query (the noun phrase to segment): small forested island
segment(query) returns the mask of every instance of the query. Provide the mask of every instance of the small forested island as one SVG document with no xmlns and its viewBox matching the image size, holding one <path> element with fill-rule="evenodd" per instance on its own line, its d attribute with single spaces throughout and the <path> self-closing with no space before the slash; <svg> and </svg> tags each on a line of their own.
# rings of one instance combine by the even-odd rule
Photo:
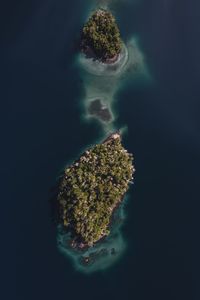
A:
<svg viewBox="0 0 200 300">
<path fill-rule="evenodd" d="M 81 50 L 88 56 L 98 60 L 105 63 L 112 63 L 116 61 L 121 51 L 122 47 L 122 41 L 120 36 L 120 32 L 116 23 L 114 16 L 108 11 L 104 9 L 97 9 L 89 18 L 89 19 L 84 26 L 82 30 L 81 41 Z"/>
<path fill-rule="evenodd" d="M 122 201 L 124 196 L 128 189 L 130 183 L 132 183 L 134 170 L 133 163 L 133 156 L 124 149 L 121 142 L 121 136 L 119 132 L 115 132 L 109 136 L 106 140 L 101 143 L 94 146 L 83 153 L 78 160 L 74 162 L 71 166 L 66 167 L 60 181 L 57 199 L 58 207 L 58 214 L 59 222 L 65 231 L 71 233 L 71 247 L 81 249 L 90 247 L 100 240 L 108 235 L 113 213 Z"/>
</svg>

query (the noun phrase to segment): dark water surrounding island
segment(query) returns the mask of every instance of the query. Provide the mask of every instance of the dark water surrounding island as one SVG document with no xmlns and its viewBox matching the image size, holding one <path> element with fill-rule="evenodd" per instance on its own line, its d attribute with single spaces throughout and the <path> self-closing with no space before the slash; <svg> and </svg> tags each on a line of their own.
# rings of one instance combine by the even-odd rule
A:
<svg viewBox="0 0 200 300">
<path fill-rule="evenodd" d="M 127 39 L 133 34 L 139 36 L 141 49 L 145 55 L 147 64 L 154 79 L 154 84 L 147 86 L 131 84 L 121 89 L 115 107 L 119 117 L 115 123 L 120 126 L 128 124 L 128 133 L 124 141 L 126 148 L 135 155 L 136 177 L 127 206 L 127 220 L 122 231 L 128 243 L 128 248 L 122 259 L 113 267 L 101 273 L 96 273 L 89 276 L 76 272 L 69 261 L 58 252 L 56 245 L 56 233 L 51 221 L 49 204 L 50 190 L 59 171 L 68 160 L 78 155 L 85 146 L 94 142 L 101 137 L 100 126 L 96 123 L 84 123 L 80 117 L 80 100 L 82 96 L 82 79 L 73 64 L 75 47 L 80 26 L 87 14 L 89 1 L 42 1 L 9 1 L 1 8 L 0 29 L 1 36 L 0 65 L 1 87 L 0 91 L 1 107 L 1 223 L 1 281 L 0 298 L 4 300 L 83 299 L 167 300 L 180 299 L 200 300 L 199 218 L 200 138 L 199 102 L 200 98 L 200 44 L 199 40 L 200 28 L 200 4 L 198 0 L 144 0 L 138 1 L 136 6 L 133 1 L 117 1 L 113 7 L 123 35 Z"/>
</svg>

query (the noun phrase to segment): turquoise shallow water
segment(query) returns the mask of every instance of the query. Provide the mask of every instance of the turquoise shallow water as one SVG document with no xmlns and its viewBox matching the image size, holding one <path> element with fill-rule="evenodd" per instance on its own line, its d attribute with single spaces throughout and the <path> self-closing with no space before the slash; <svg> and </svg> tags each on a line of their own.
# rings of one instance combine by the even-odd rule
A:
<svg viewBox="0 0 200 300">
<path fill-rule="evenodd" d="M 63 233 L 62 229 L 58 228 L 58 233 L 57 238 L 58 248 L 60 251 L 66 258 L 71 260 L 76 271 L 78 271 L 86 275 L 107 270 L 115 264 L 122 258 L 127 246 L 127 244 L 121 232 L 121 229 L 125 221 L 125 204 L 127 200 L 124 199 L 124 203 L 115 213 L 113 217 L 112 224 L 110 227 L 111 232 L 108 237 L 98 243 L 93 247 L 84 251 L 72 249 L 69 245 L 71 238 L 69 234 Z M 83 259 L 89 257 L 90 263 L 83 263 Z"/>
<path fill-rule="evenodd" d="M 84 80 L 76 65 L 76 47 L 79 36 L 78 32 L 90 9 L 90 2 L 77 0 L 73 2 L 45 0 L 13 3 L 9 1 L 1 11 L 1 48 L 0 52 L 1 70 L 1 143 L 2 223 L 1 269 L 3 281 L 0 293 L 2 299 L 8 300 L 73 298 L 78 299 L 106 299 L 167 300 L 172 299 L 199 299 L 199 243 L 198 239 L 199 217 L 199 146 L 199 103 L 200 91 L 199 87 L 200 69 L 199 56 L 200 50 L 199 37 L 199 1 L 146 0 L 136 1 L 114 1 L 111 7 L 117 18 L 125 43 L 133 36 L 138 38 L 139 48 L 143 54 L 153 82 L 148 83 L 140 78 L 135 81 L 124 82 L 116 92 L 112 110 L 116 117 L 113 124 L 115 128 L 126 126 L 124 137 L 124 145 L 135 157 L 136 173 L 135 184 L 131 189 L 125 209 L 126 219 L 121 230 L 127 246 L 122 258 L 109 269 L 86 276 L 75 270 L 70 260 L 65 258 L 57 249 L 55 228 L 51 220 L 49 200 L 56 177 L 65 164 L 77 157 L 87 145 L 93 144 L 105 136 L 101 124 L 95 121 L 85 122 L 83 104 L 85 84 Z"/>
</svg>

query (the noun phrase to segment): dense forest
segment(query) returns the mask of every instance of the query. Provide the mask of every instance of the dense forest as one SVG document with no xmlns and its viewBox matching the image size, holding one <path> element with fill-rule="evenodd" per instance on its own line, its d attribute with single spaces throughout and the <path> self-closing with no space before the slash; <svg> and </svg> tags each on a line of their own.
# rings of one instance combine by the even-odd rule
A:
<svg viewBox="0 0 200 300">
<path fill-rule="evenodd" d="M 102 9 L 98 9 L 98 10 L 94 12 L 84 26 L 82 31 L 81 46 L 82 50 L 86 52 L 90 51 L 91 54 L 91 51 L 96 58 L 102 61 L 107 61 L 110 59 L 117 57 L 120 52 L 122 47 L 122 43 L 119 30 L 114 17 L 110 12 Z"/>
<path fill-rule="evenodd" d="M 109 224 L 114 209 L 121 201 L 128 188 L 130 181 L 131 183 L 134 170 L 133 163 L 133 157 L 123 147 L 121 143 L 121 138 L 119 134 L 114 134 L 101 144 L 97 144 L 93 148 L 89 149 L 72 165 L 66 168 L 60 184 L 58 196 L 59 212 L 60 220 L 64 228 L 69 231 L 82 243 L 88 246 L 92 246 L 96 242 L 102 237 L 109 234 Z"/>
</svg>

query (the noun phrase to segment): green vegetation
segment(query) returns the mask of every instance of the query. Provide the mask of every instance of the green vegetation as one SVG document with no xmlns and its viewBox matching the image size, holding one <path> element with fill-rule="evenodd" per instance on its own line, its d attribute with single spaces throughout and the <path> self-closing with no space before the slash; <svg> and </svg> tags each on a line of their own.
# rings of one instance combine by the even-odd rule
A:
<svg viewBox="0 0 200 300">
<path fill-rule="evenodd" d="M 107 61 L 110 59 L 117 57 L 121 50 L 122 46 L 122 42 L 120 37 L 120 33 L 117 25 L 115 19 L 111 13 L 103 9 L 99 9 L 93 13 L 90 17 L 86 24 L 84 25 L 82 33 L 82 49 L 87 53 L 89 49 L 91 54 L 91 50 L 96 58 L 103 61 Z"/>
<path fill-rule="evenodd" d="M 115 133 L 110 136 L 104 143 L 96 145 L 92 148 L 88 150 L 72 165 L 66 168 L 60 186 L 58 198 L 60 221 L 65 228 L 70 231 L 77 240 L 85 245 L 91 246 L 101 238 L 109 234 L 109 224 L 114 209 L 121 201 L 129 186 L 134 170 L 132 162 L 134 158 L 123 147 L 121 143 L 121 138 L 119 134 Z"/>
</svg>

